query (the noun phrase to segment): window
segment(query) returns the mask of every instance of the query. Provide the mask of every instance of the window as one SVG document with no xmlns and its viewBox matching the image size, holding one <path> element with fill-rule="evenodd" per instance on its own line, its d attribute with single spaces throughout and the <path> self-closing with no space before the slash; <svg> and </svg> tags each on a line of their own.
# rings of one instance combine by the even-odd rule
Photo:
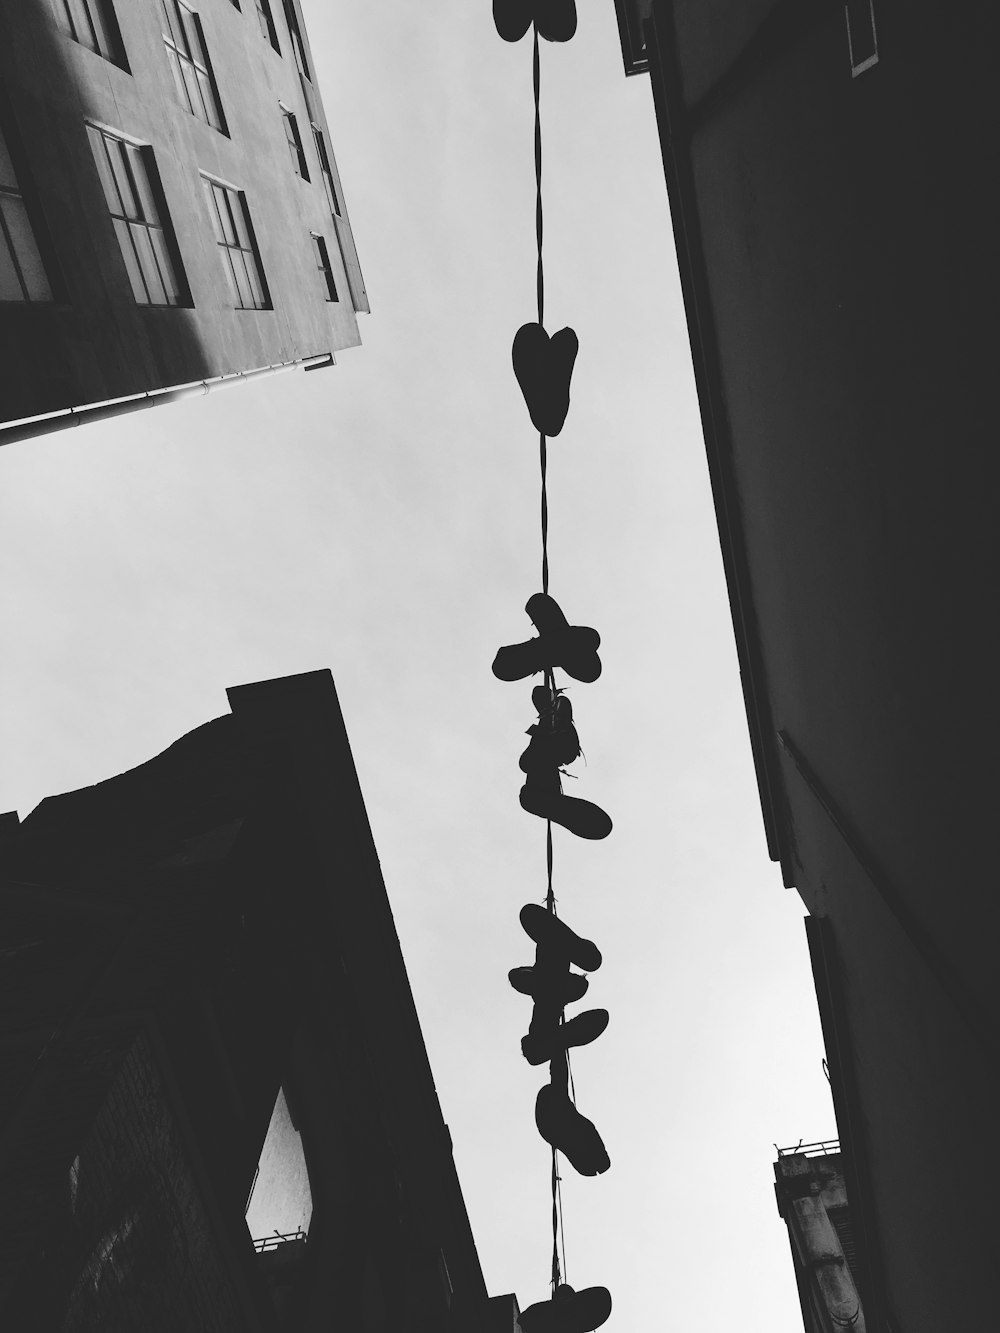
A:
<svg viewBox="0 0 1000 1333">
<path fill-rule="evenodd" d="M 299 71 L 304 77 L 311 80 L 311 76 L 305 53 L 305 47 L 295 6 L 295 0 L 283 0 L 283 6 L 286 22 L 289 32 L 296 64 Z"/>
<path fill-rule="evenodd" d="M 317 154 L 331 211 L 337 217 L 341 216 L 339 201 L 322 130 L 313 122 L 311 125 Z"/>
<path fill-rule="evenodd" d="M 229 283 L 234 306 L 239 309 L 269 309 L 271 305 L 259 261 L 243 193 L 203 176 L 208 195 L 214 230 Z"/>
<path fill-rule="evenodd" d="M 307 162 L 295 115 L 279 102 L 283 120 L 285 133 L 295 172 L 306 181 L 310 180 Z"/>
<path fill-rule="evenodd" d="M 0 130 L 0 301 L 52 301 L 52 293 L 5 139 Z"/>
<path fill-rule="evenodd" d="M 122 56 L 120 36 L 110 0 L 56 0 L 56 11 L 61 25 L 72 38 L 92 51 L 113 62 L 120 63 Z"/>
<path fill-rule="evenodd" d="M 175 306 L 189 303 L 150 148 L 139 146 L 89 124 L 88 133 L 134 297 L 137 303 L 155 306 Z"/>
<path fill-rule="evenodd" d="M 878 62 L 877 42 L 874 21 L 873 0 L 846 0 L 845 12 L 852 77 L 856 77 Z"/>
<path fill-rule="evenodd" d="M 199 16 L 182 0 L 161 0 L 164 41 L 181 104 L 193 114 L 221 132 L 226 133 L 217 91 L 208 58 Z"/>
<path fill-rule="evenodd" d="M 270 43 L 276 52 L 280 52 L 276 30 L 271 12 L 269 0 L 254 0 L 262 34 Z"/>
<path fill-rule="evenodd" d="M 317 266 L 324 276 L 326 288 L 328 293 L 326 299 L 334 302 L 339 300 L 334 280 L 325 239 L 316 233 L 310 233 L 313 244 Z"/>
</svg>

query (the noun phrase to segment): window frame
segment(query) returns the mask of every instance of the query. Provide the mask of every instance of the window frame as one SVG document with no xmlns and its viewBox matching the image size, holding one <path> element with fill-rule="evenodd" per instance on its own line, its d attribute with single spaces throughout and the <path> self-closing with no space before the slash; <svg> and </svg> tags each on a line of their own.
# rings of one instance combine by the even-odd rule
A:
<svg viewBox="0 0 1000 1333">
<path fill-rule="evenodd" d="M 852 79 L 857 77 L 879 62 L 877 35 L 874 12 L 874 0 L 846 0 L 844 7 Z M 855 57 L 855 37 L 860 35 L 860 29 L 856 26 L 852 33 L 852 7 L 856 21 L 860 16 L 870 29 L 871 47 L 871 54 L 857 61 Z"/>
<path fill-rule="evenodd" d="M 323 129 L 314 121 L 310 121 L 318 161 L 332 215 L 337 218 L 342 218 L 339 196 L 333 174 Z"/>
<path fill-rule="evenodd" d="M 311 182 L 311 178 L 302 138 L 298 125 L 298 119 L 295 113 L 284 103 L 279 100 L 278 104 L 283 120 L 283 127 L 288 145 L 295 173 L 306 182 Z"/>
<path fill-rule="evenodd" d="M 120 29 L 112 0 L 55 0 L 56 21 L 61 31 L 79 45 L 106 60 L 128 71 Z M 81 36 L 77 29 L 82 16 L 73 14 L 74 7 L 80 7 L 90 31 L 88 37 Z"/>
<path fill-rule="evenodd" d="M 275 26 L 270 0 L 253 0 L 261 31 L 261 35 L 267 40 L 276 53 L 281 55 L 276 25 Z"/>
<path fill-rule="evenodd" d="M 282 0 L 282 6 L 292 48 L 294 60 L 299 73 L 311 83 L 312 77 L 297 9 L 294 0 Z"/>
<path fill-rule="evenodd" d="M 320 233 L 310 231 L 310 236 L 313 243 L 314 252 L 318 260 L 317 267 L 324 276 L 329 295 L 325 298 L 328 303 L 341 303 L 337 290 L 325 237 Z"/>
<path fill-rule="evenodd" d="M 168 309 L 192 307 L 191 298 L 151 145 L 133 139 L 104 125 L 89 121 L 86 125 L 105 199 L 135 303 L 139 306 Z M 166 299 L 153 299 L 161 293 Z"/>
<path fill-rule="evenodd" d="M 230 296 L 236 298 L 233 308 L 239 311 L 271 311 L 273 307 L 244 191 L 203 171 L 201 177 L 208 199 L 208 205 L 217 247 L 223 252 L 222 261 L 229 282 Z M 253 301 L 248 304 L 244 298 L 244 290 L 249 291 Z M 224 214 L 220 201 L 220 194 L 225 201 L 226 209 Z M 234 257 L 237 253 L 240 257 L 239 264 Z"/>
<path fill-rule="evenodd" d="M 229 133 L 199 13 L 191 0 L 159 0 L 164 26 L 162 33 L 180 103 L 195 117 L 227 137 Z M 194 95 L 189 80 L 189 74 L 197 93 L 197 110 Z M 195 52 L 194 41 L 199 49 Z M 185 22 L 185 13 L 190 22 Z"/>
</svg>

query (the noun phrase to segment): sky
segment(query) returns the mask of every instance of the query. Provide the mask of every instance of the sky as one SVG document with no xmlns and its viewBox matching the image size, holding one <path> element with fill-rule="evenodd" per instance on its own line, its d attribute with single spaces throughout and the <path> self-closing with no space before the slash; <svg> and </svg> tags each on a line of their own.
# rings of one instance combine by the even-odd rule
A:
<svg viewBox="0 0 1000 1333">
<path fill-rule="evenodd" d="M 531 1006 L 508 987 L 506 971 L 533 958 L 517 912 L 545 894 L 545 826 L 517 804 L 532 682 L 501 684 L 489 670 L 496 648 L 531 636 L 523 603 L 540 587 L 537 442 L 509 364 L 514 331 L 535 318 L 531 47 L 498 39 L 487 0 L 441 0 L 431 8 L 396 1 L 304 0 L 302 6 L 372 311 L 361 319 L 362 344 L 325 371 L 291 373 L 0 449 L 0 614 L 7 633 L 0 668 L 0 809 L 26 813 L 46 795 L 91 784 L 142 762 L 227 707 L 225 687 L 329 666 L 340 699 L 489 1293 L 515 1292 L 522 1308 L 549 1294 L 549 1150 L 533 1126 L 534 1095 L 546 1077 L 519 1054 Z M 773 1201 L 773 1148 L 836 1136 L 799 899 L 767 858 L 702 439 L 648 78 L 624 78 L 613 0 L 584 0 L 575 39 L 542 48 L 547 328 L 571 325 L 580 337 L 568 422 L 549 450 L 551 592 L 571 619 L 601 632 L 602 678 L 569 691 L 586 760 L 571 791 L 606 808 L 616 827 L 603 843 L 555 830 L 555 885 L 561 917 L 605 954 L 585 1003 L 611 1011 L 607 1033 L 572 1059 L 578 1106 L 600 1128 L 613 1166 L 594 1180 L 562 1172 L 568 1281 L 609 1287 L 615 1304 L 607 1330 L 684 1328 L 685 1333 L 800 1333 L 802 1326 L 785 1229 Z"/>
</svg>

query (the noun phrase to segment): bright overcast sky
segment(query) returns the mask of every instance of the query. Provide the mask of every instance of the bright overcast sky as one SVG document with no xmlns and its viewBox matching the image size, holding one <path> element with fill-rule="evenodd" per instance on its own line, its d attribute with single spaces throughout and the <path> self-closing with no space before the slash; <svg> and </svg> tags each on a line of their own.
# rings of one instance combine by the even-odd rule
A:
<svg viewBox="0 0 1000 1333">
<path fill-rule="evenodd" d="M 534 1094 L 547 1075 L 519 1055 L 531 1003 L 508 988 L 506 971 L 533 958 L 517 911 L 544 896 L 544 824 L 517 805 L 532 683 L 500 684 L 489 671 L 495 648 L 532 634 L 522 606 L 539 585 L 537 442 L 509 365 L 512 334 L 534 316 L 531 46 L 498 39 L 487 0 L 441 0 L 430 8 L 398 0 L 303 0 L 306 21 L 373 313 L 360 318 L 364 343 L 327 371 L 295 373 L 0 449 L 0 553 L 3 626 L 0 808 L 27 813 L 44 795 L 87 785 L 140 763 L 226 708 L 226 686 L 330 666 L 337 684 L 489 1292 L 515 1291 L 522 1307 L 548 1295 L 549 1151 L 533 1127 Z M 608 1285 L 616 1305 L 607 1329 L 802 1333 L 786 1233 L 774 1207 L 772 1147 L 835 1136 L 799 899 L 767 860 L 696 401 L 648 79 L 624 79 L 612 0 L 585 0 L 575 40 L 542 49 L 547 328 L 573 325 L 581 339 L 567 426 L 550 447 L 551 590 L 572 620 L 601 630 L 604 676 L 570 691 L 587 764 L 571 792 L 598 802 L 616 822 L 607 841 L 588 844 L 556 828 L 556 885 L 561 916 L 605 951 L 586 1003 L 611 1010 L 608 1032 L 573 1058 L 579 1108 L 602 1130 L 613 1167 L 594 1180 L 563 1170 L 568 1277 L 573 1286 Z"/>
</svg>

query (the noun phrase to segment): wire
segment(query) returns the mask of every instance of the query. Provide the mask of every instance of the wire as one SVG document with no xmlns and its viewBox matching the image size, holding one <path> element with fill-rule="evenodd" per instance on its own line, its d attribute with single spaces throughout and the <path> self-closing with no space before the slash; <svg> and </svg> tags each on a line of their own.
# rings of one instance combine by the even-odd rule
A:
<svg viewBox="0 0 1000 1333">
<path fill-rule="evenodd" d="M 548 535 L 547 465 L 547 444 L 545 434 L 540 432 L 539 441 L 539 448 L 541 483 L 541 535 L 542 557 L 542 592 L 547 595 L 549 582 L 548 553 L 547 549 Z"/>
<path fill-rule="evenodd" d="M 542 166 L 542 155 L 540 117 L 540 77 L 539 40 L 537 24 L 533 24 L 533 65 L 534 117 L 534 147 L 536 187 L 537 295 L 537 320 L 539 325 L 544 325 L 544 283 L 542 257 L 543 229 L 542 197 L 541 190 Z"/>
<path fill-rule="evenodd" d="M 551 1185 L 552 1193 L 552 1218 L 553 1244 L 551 1278 L 552 1291 L 553 1297 L 561 1281 L 558 1238 L 559 1234 L 559 1180 L 557 1160 L 557 1151 L 553 1146 L 552 1151 Z"/>
</svg>

